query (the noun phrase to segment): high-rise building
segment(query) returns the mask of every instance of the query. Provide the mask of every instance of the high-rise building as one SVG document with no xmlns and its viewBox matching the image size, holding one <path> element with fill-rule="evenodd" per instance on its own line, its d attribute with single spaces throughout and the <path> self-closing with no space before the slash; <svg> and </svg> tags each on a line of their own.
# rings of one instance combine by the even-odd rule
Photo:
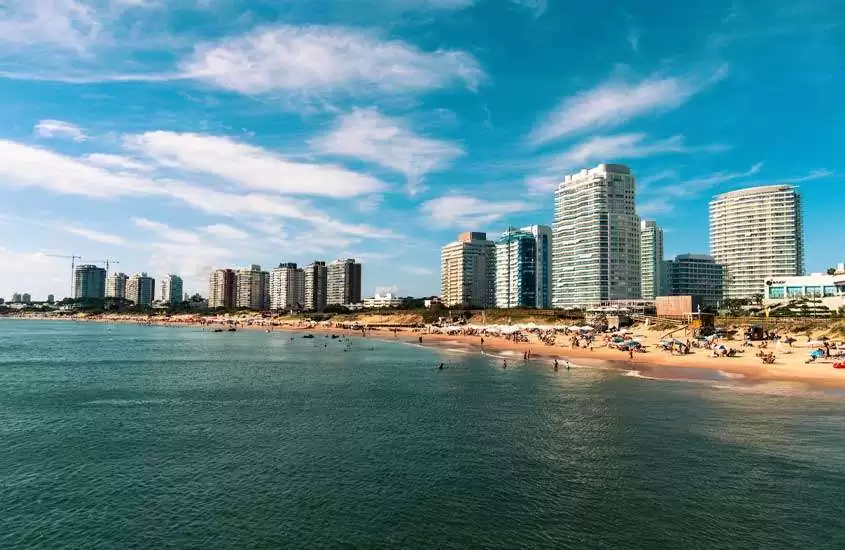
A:
<svg viewBox="0 0 845 550">
<path fill-rule="evenodd" d="M 21 294 L 16 292 L 12 294 L 10 301 L 10 303 L 20 303 L 22 298 Z"/>
<path fill-rule="evenodd" d="M 304 308 L 305 296 L 305 270 L 297 268 L 297 263 L 283 263 L 271 272 L 270 277 L 269 289 L 270 301 L 270 309 L 278 311 L 285 310 L 298 310 Z"/>
<path fill-rule="evenodd" d="M 327 299 L 327 269 L 324 261 L 315 261 L 305 267 L 304 278 L 304 309 L 307 311 L 313 311 L 322 312 L 326 305 Z"/>
<path fill-rule="evenodd" d="M 23 293 L 21 297 L 21 302 L 25 304 L 31 304 L 32 301 L 31 296 L 29 293 Z"/>
<path fill-rule="evenodd" d="M 496 242 L 495 255 L 496 262 L 495 281 L 496 286 L 495 301 L 496 308 L 536 307 L 537 301 L 537 247 L 536 240 L 532 234 L 521 230 L 507 229 Z"/>
<path fill-rule="evenodd" d="M 521 228 L 520 231 L 529 233 L 534 237 L 536 246 L 537 271 L 536 278 L 536 308 L 547 309 L 552 307 L 552 268 L 553 236 L 552 228 L 546 225 L 532 225 Z"/>
<path fill-rule="evenodd" d="M 53 294 L 49 294 L 48 293 L 46 302 L 49 304 L 53 304 L 55 301 L 54 295 Z"/>
<path fill-rule="evenodd" d="M 126 300 L 133 302 L 137 306 L 141 307 L 150 306 L 155 299 L 155 279 L 143 272 L 134 274 L 127 280 L 125 296 Z"/>
<path fill-rule="evenodd" d="M 235 300 L 234 307 L 239 308 L 247 308 L 255 310 L 261 310 L 269 308 L 269 301 L 268 297 L 269 285 L 269 273 L 262 271 L 260 265 L 253 265 L 249 268 L 240 269 L 235 272 Z"/>
<path fill-rule="evenodd" d="M 178 276 L 174 274 L 167 274 L 161 282 L 161 287 L 160 300 L 164 303 L 168 304 L 172 306 L 179 304 L 182 300 L 183 288 L 183 280 Z"/>
<path fill-rule="evenodd" d="M 212 272 L 209 277 L 209 281 L 208 300 L 210 308 L 218 308 L 231 309 L 235 307 L 235 272 L 230 269 L 217 269 Z"/>
<path fill-rule="evenodd" d="M 662 277 L 661 272 L 663 264 L 664 244 L 663 231 L 654 220 L 642 220 L 640 228 L 641 288 L 642 299 L 651 300 L 665 292 L 661 286 Z"/>
<path fill-rule="evenodd" d="M 710 256 L 698 254 L 684 254 L 676 256 L 674 260 L 663 262 L 666 285 L 665 294 L 672 296 L 683 296 L 688 295 L 700 297 L 702 306 L 718 308 L 723 300 L 724 274 L 724 268 L 720 265 Z"/>
<path fill-rule="evenodd" d="M 126 299 L 126 287 L 129 277 L 124 273 L 112 273 L 106 277 L 106 288 L 105 295 L 107 298 L 122 299 Z"/>
<path fill-rule="evenodd" d="M 459 235 L 458 240 L 444 246 L 441 250 L 441 297 L 444 305 L 448 307 L 489 308 L 495 306 L 496 294 L 496 244 L 488 239 L 485 232 L 466 232 Z"/>
<path fill-rule="evenodd" d="M 94 265 L 77 265 L 74 271 L 74 298 L 78 300 L 81 299 L 103 299 L 105 294 L 106 270 Z"/>
<path fill-rule="evenodd" d="M 330 263 L 327 267 L 327 305 L 334 305 L 357 304 L 361 303 L 362 275 L 362 271 L 361 264 L 357 263 L 354 259 L 340 259 Z"/>
<path fill-rule="evenodd" d="M 612 300 L 639 299 L 641 294 L 640 276 L 640 222 L 635 209 L 635 179 L 627 165 L 601 164 L 594 168 L 566 176 L 556 191 L 553 249 L 553 307 L 577 307 Z"/>
<path fill-rule="evenodd" d="M 801 198 L 795 187 L 787 185 L 771 185 L 739 190 L 718 195 L 710 203 L 710 251 L 716 262 L 725 268 L 724 298 L 750 298 L 758 294 L 764 294 L 766 279 L 770 277 L 788 277 L 802 275 L 804 270 L 804 249 Z"/>
</svg>

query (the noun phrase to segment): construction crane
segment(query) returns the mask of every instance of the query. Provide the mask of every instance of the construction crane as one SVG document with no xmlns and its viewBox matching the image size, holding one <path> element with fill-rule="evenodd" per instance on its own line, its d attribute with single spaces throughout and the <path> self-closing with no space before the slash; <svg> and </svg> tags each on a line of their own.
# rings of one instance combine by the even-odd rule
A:
<svg viewBox="0 0 845 550">
<path fill-rule="evenodd" d="M 104 264 L 105 266 L 106 274 L 108 277 L 110 263 L 111 264 L 117 264 L 121 263 L 117 260 L 111 258 L 107 258 L 103 260 L 95 260 L 94 263 L 100 264 Z"/>
<path fill-rule="evenodd" d="M 46 256 L 50 257 L 67 259 L 71 259 L 71 288 L 70 297 L 75 299 L 75 290 L 74 286 L 75 272 L 75 264 L 76 260 L 80 260 L 83 258 L 81 256 L 73 255 L 66 255 L 46 254 Z"/>
</svg>

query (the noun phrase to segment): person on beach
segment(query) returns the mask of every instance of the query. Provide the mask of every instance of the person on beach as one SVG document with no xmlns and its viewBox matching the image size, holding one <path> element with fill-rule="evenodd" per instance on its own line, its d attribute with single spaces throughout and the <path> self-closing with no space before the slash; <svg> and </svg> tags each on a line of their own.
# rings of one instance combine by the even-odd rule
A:
<svg viewBox="0 0 845 550">
<path fill-rule="evenodd" d="M 632 362 L 634 359 L 634 353 L 633 348 L 629 348 L 629 358 Z"/>
<path fill-rule="evenodd" d="M 423 343 L 423 339 L 421 335 L 418 339 L 419 340 L 419 344 L 422 344 Z"/>
</svg>

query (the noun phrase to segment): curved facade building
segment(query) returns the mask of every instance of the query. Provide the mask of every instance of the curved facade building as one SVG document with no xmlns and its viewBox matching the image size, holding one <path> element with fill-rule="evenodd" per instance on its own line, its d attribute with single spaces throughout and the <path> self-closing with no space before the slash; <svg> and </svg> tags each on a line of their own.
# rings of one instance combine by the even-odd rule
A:
<svg viewBox="0 0 845 550">
<path fill-rule="evenodd" d="M 711 254 L 717 263 L 725 267 L 724 297 L 730 299 L 747 298 L 764 294 L 765 282 L 769 277 L 790 277 L 802 275 L 804 270 L 804 249 L 801 198 L 795 187 L 787 185 L 774 185 L 744 189 L 717 195 L 710 203 L 709 209 Z"/>
</svg>

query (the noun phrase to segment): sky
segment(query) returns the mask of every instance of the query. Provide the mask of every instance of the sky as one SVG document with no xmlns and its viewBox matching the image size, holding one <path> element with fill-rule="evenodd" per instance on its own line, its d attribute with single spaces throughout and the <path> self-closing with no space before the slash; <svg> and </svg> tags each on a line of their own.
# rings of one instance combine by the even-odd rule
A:
<svg viewBox="0 0 845 550">
<path fill-rule="evenodd" d="M 804 200 L 807 271 L 815 273 L 845 259 L 842 219 L 845 136 L 845 0 L 593 0 L 0 0 L 0 297 L 27 291 L 36 299 L 70 294 L 70 260 L 51 256 L 80 255 L 86 263 L 112 259 L 111 270 L 182 275 L 187 291 L 205 293 L 212 268 L 258 264 L 269 270 L 281 263 L 356 257 L 363 263 L 364 295 L 381 286 L 396 286 L 402 296 L 439 294 L 439 248 L 467 229 L 496 234 L 509 227 L 552 222 L 554 190 L 565 175 L 605 162 L 628 164 L 636 177 L 638 213 L 665 228 L 666 255 L 708 251 L 707 204 L 715 193 L 772 182 L 798 184 Z"/>
</svg>

